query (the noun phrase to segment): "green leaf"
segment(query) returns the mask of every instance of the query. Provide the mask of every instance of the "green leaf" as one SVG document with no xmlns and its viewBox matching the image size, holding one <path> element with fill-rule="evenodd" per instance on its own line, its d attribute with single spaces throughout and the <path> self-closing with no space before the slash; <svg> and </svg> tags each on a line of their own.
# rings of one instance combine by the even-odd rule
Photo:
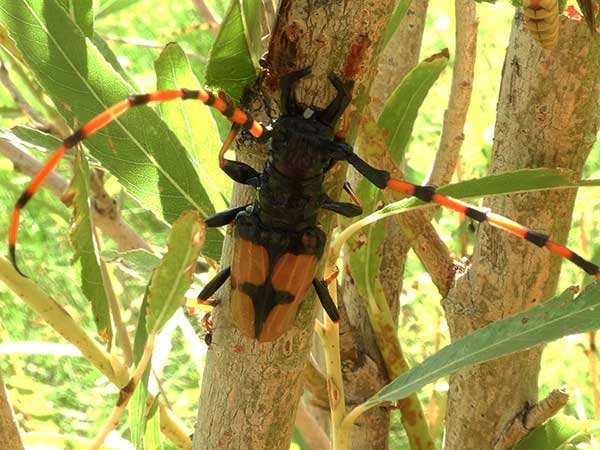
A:
<svg viewBox="0 0 600 450">
<path fill-rule="evenodd" d="M 395 9 L 389 21 L 387 26 L 386 31 L 384 38 L 384 47 L 387 45 L 399 26 L 406 14 L 406 12 L 412 1 L 413 0 L 400 0 Z"/>
<path fill-rule="evenodd" d="M 93 316 L 98 333 L 103 339 L 110 341 L 112 333 L 108 302 L 98 254 L 98 247 L 95 237 L 92 223 L 90 218 L 89 199 L 89 168 L 82 152 L 77 150 L 74 165 L 74 176 L 71 184 L 70 191 L 74 196 L 73 227 L 71 231 L 71 240 L 75 253 L 75 259 L 79 259 L 81 264 L 81 280 L 83 292 L 91 304 Z"/>
<path fill-rule="evenodd" d="M 93 0 L 59 0 L 62 6 L 73 21 L 73 22 L 77 24 L 83 33 L 90 39 L 93 37 L 94 31 Z"/>
<path fill-rule="evenodd" d="M 352 236 L 348 241 L 349 256 L 350 268 L 352 273 L 352 277 L 359 292 L 363 298 L 380 299 L 385 298 L 379 278 L 379 270 L 381 263 L 383 252 L 383 244 L 385 240 L 385 232 L 387 228 L 386 224 L 381 221 L 363 228 Z M 362 179 L 356 191 L 359 198 L 364 199 L 368 199 L 369 203 L 376 200 L 383 201 L 383 196 L 382 191 L 371 183 Z"/>
<path fill-rule="evenodd" d="M 254 68 L 259 67 L 259 60 L 262 52 L 261 35 L 261 16 L 263 9 L 261 0 L 242 0 L 240 1 L 242 12 L 241 16 L 243 25 L 244 33 Z"/>
<path fill-rule="evenodd" d="M 587 436 L 600 433 L 600 421 L 588 420 L 579 420 L 573 417 L 563 415 L 559 415 L 550 419 L 540 426 L 531 431 L 525 438 L 520 441 L 515 450 L 564 450 L 567 444 L 580 442 Z"/>
<path fill-rule="evenodd" d="M 101 257 L 107 262 L 122 262 L 129 268 L 141 274 L 151 275 L 149 274 L 160 265 L 160 258 L 155 254 L 143 249 L 135 249 L 127 251 L 109 250 L 102 251 Z"/>
<path fill-rule="evenodd" d="M 233 0 L 222 24 L 210 54 L 206 74 L 207 84 L 222 89 L 232 98 L 237 101 L 241 98 L 244 88 L 254 82 L 257 76 L 256 64 L 253 60 L 252 47 L 247 40 L 256 32 L 246 28 L 245 23 L 254 24 L 254 19 L 243 18 L 240 0 Z M 248 11 L 248 7 L 244 7 L 244 11 Z M 258 0 L 252 0 L 253 4 Z"/>
<path fill-rule="evenodd" d="M 552 341 L 566 335 L 582 333 L 600 328 L 600 284 L 595 284 L 586 289 L 573 301 L 575 290 L 572 288 L 557 296 L 529 310 L 491 324 L 449 345 L 393 381 L 368 400 L 367 404 L 398 400 L 404 398 L 430 383 L 457 370 L 530 348 L 540 344 Z"/>
<path fill-rule="evenodd" d="M 439 53 L 435 54 L 421 62 L 410 71 L 395 90 L 385 104 L 384 109 L 378 121 L 378 125 L 385 132 L 385 139 L 393 159 L 397 165 L 402 165 L 403 158 L 409 141 L 418 112 L 430 89 L 448 63 L 449 56 L 448 50 L 444 49 Z"/>
<path fill-rule="evenodd" d="M 459 199 L 484 197 L 488 196 L 536 191 L 548 189 L 553 189 L 570 186 L 577 186 L 577 183 L 571 183 L 569 176 L 570 172 L 557 169 L 536 168 L 538 169 L 523 169 L 510 172 L 452 184 L 441 187 L 435 192 Z M 432 205 L 412 197 L 407 199 L 389 204 L 372 214 L 371 219 L 378 220 L 401 211 L 405 211 Z"/>
<path fill-rule="evenodd" d="M 226 209 L 231 194 L 232 184 L 231 180 L 219 167 L 218 155 L 221 145 L 218 129 L 208 106 L 200 102 L 186 101 L 161 103 L 160 108 L 163 118 L 170 126 L 181 142 L 186 148 L 194 164 L 199 176 L 200 181 L 211 199 L 217 210 Z M 189 63 L 182 49 L 175 43 L 168 44 L 155 63 L 157 78 L 157 90 L 170 90 L 183 88 L 196 89 L 201 87 L 193 73 Z"/>
<path fill-rule="evenodd" d="M 190 288 L 196 266 L 196 262 L 204 241 L 204 228 L 196 212 L 186 212 L 174 223 L 170 232 L 167 245 L 168 249 L 159 266 L 153 274 L 148 297 L 149 304 L 147 322 L 147 329 L 149 333 L 155 333 L 159 331 L 179 307 L 183 305 L 185 292 Z"/>
<path fill-rule="evenodd" d="M 131 441 L 136 449 L 142 448 L 142 438 L 146 425 L 146 403 L 148 392 L 148 382 L 151 369 L 151 365 L 148 365 L 141 378 L 139 384 L 136 388 L 128 405 L 129 413 L 129 422 L 131 434 Z M 137 365 L 142 357 L 148 337 L 146 326 L 146 317 L 148 305 L 148 297 L 149 289 L 147 286 L 143 299 L 138 319 L 134 341 L 134 361 Z"/>
<path fill-rule="evenodd" d="M 107 16 L 115 13 L 121 10 L 130 7 L 141 0 L 107 0 L 102 2 L 96 14 L 96 19 L 100 19 Z"/>
<path fill-rule="evenodd" d="M 145 450 L 161 450 L 164 448 L 162 442 L 162 438 L 160 428 L 160 415 L 157 407 L 158 403 L 155 403 L 149 412 L 149 416 L 146 423 L 146 428 L 144 436 L 144 444 Z"/>
<path fill-rule="evenodd" d="M 12 134 L 7 132 L 0 133 L 1 137 L 17 145 L 22 145 L 28 148 L 32 148 L 46 152 L 58 148 L 62 142 L 57 138 L 51 135 L 29 127 L 23 126 L 17 126 L 11 129 Z M 18 140 L 13 140 L 15 136 Z"/>
<path fill-rule="evenodd" d="M 97 49 L 72 22 L 55 0 L 25 0 L 17 2 L 0 2 L 0 20 L 7 28 L 33 72 L 68 122 L 80 125 L 128 96 L 128 86 L 105 60 Z M 85 141 L 93 156 L 109 170 L 139 203 L 167 222 L 172 222 L 184 211 L 192 209 L 199 211 L 203 218 L 214 213 L 214 209 L 183 146 L 152 109 L 144 106 L 131 110 Z M 205 252 L 210 258 L 219 259 L 223 236 L 219 230 L 213 229 L 208 232 Z"/>
</svg>

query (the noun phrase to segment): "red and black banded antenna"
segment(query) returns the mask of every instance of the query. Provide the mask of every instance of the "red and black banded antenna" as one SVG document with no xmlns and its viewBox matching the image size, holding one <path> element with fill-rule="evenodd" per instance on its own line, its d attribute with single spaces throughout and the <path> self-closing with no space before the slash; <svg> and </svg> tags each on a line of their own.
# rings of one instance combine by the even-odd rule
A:
<svg viewBox="0 0 600 450">
<path fill-rule="evenodd" d="M 10 260 L 20 275 L 26 276 L 18 267 L 16 260 L 16 246 L 17 234 L 20 216 L 20 212 L 36 192 L 67 151 L 85 139 L 115 120 L 130 108 L 154 102 L 164 102 L 177 99 L 188 100 L 199 100 L 208 106 L 215 108 L 229 120 L 238 126 L 232 129 L 231 136 L 223 146 L 221 153 L 224 153 L 233 140 L 239 129 L 247 130 L 255 139 L 263 136 L 265 129 L 261 124 L 253 120 L 250 115 L 207 90 L 201 89 L 197 90 L 182 89 L 160 91 L 144 94 L 135 94 L 120 102 L 115 104 L 96 116 L 64 140 L 61 146 L 53 153 L 18 199 L 12 212 L 8 236 Z M 228 160 L 222 159 L 222 165 L 226 164 Z"/>
<path fill-rule="evenodd" d="M 58 163 L 66 151 L 113 121 L 130 108 L 154 102 L 163 102 L 177 99 L 188 100 L 200 100 L 205 104 L 216 109 L 234 124 L 219 154 L 221 168 L 234 175 L 239 169 L 222 156 L 241 129 L 247 131 L 255 138 L 268 137 L 268 131 L 263 125 L 252 119 L 250 115 L 209 91 L 201 89 L 197 90 L 181 89 L 177 90 L 157 91 L 152 93 L 132 95 L 99 114 L 70 136 L 65 139 L 60 147 L 53 153 L 16 202 L 11 218 L 9 233 L 9 252 L 11 261 L 16 270 L 25 277 L 16 264 L 16 243 L 20 212 L 25 206 Z M 436 188 L 432 186 L 422 186 L 391 178 L 389 172 L 374 168 L 356 155 L 348 144 L 339 143 L 340 149 L 346 160 L 375 185 L 382 189 L 388 188 L 420 199 L 426 202 L 431 202 L 463 214 L 479 222 L 486 222 L 534 244 L 539 247 L 545 247 L 554 253 L 570 261 L 588 273 L 600 280 L 600 268 L 595 264 L 585 259 L 565 246 L 551 240 L 548 235 L 528 228 L 510 219 L 482 208 L 476 207 L 448 196 L 436 193 Z"/>
</svg>

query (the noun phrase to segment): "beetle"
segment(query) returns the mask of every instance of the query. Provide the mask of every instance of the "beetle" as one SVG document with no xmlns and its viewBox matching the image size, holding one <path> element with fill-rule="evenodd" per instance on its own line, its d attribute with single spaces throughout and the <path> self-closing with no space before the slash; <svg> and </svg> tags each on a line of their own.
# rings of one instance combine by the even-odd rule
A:
<svg viewBox="0 0 600 450">
<path fill-rule="evenodd" d="M 547 236 L 490 211 L 438 193 L 434 186 L 421 186 L 391 177 L 389 172 L 373 167 L 355 153 L 352 146 L 335 136 L 335 124 L 351 101 L 352 81 L 344 82 L 332 72 L 328 76 L 337 94 L 325 109 L 301 108 L 293 93 L 295 82 L 311 73 L 310 67 L 291 72 L 280 79 L 281 97 L 281 115 L 268 126 L 253 120 L 250 115 L 207 90 L 183 89 L 132 95 L 101 113 L 63 141 L 18 199 L 12 213 L 9 231 L 9 254 L 14 267 L 21 273 L 16 264 L 16 241 L 20 212 L 67 150 L 103 127 L 132 107 L 177 99 L 198 100 L 218 110 L 234 124 L 219 153 L 220 168 L 236 182 L 255 187 L 258 191 L 254 202 L 218 213 L 205 220 L 207 226 L 216 227 L 234 223 L 234 247 L 231 265 L 221 270 L 204 288 L 199 295 L 199 302 L 206 302 L 230 277 L 232 290 L 231 313 L 236 326 L 243 335 L 264 342 L 273 341 L 290 329 L 294 322 L 299 307 L 312 285 L 329 317 L 336 322 L 340 315 L 327 289 L 328 280 L 315 278 L 316 266 L 324 251 L 327 236 L 317 225 L 317 213 L 321 208 L 351 217 L 361 214 L 362 209 L 359 204 L 334 201 L 325 194 L 322 187 L 325 174 L 338 161 L 346 161 L 379 189 L 389 189 L 457 211 L 478 222 L 486 222 L 568 259 L 589 274 L 600 280 L 600 268 L 566 247 L 553 241 Z M 224 154 L 242 129 L 261 142 L 270 142 L 268 159 L 261 173 L 244 163 L 226 159 Z"/>
</svg>

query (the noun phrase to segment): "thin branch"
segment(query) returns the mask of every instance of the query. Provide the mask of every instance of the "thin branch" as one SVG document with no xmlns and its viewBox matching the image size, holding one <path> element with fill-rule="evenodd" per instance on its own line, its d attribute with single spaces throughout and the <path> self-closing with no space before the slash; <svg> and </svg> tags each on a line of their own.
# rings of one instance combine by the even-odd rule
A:
<svg viewBox="0 0 600 450">
<path fill-rule="evenodd" d="M 200 16 L 204 21 L 208 22 L 212 22 L 221 23 L 221 18 L 217 16 L 215 12 L 207 4 L 204 0 L 192 0 L 192 4 L 193 3 Z"/>
<path fill-rule="evenodd" d="M 542 424 L 547 420 L 557 414 L 567 403 L 569 399 L 569 394 L 562 388 L 554 390 L 543 400 L 531 407 L 527 407 L 517 415 L 502 433 L 495 444 L 493 450 L 508 450 L 512 448 L 532 430 Z"/>
<path fill-rule="evenodd" d="M 305 403 L 301 400 L 298 407 L 298 411 L 296 417 L 295 425 L 308 449 L 313 450 L 330 450 L 330 443 L 326 434 L 311 414 L 307 410 Z"/>
</svg>

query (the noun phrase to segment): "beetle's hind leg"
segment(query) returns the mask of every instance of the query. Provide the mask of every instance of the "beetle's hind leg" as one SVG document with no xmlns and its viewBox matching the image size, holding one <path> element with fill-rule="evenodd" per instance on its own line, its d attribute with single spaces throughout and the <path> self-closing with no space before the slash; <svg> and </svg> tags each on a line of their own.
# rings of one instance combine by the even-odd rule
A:
<svg viewBox="0 0 600 450">
<path fill-rule="evenodd" d="M 321 280 L 313 279 L 312 283 L 315 290 L 324 310 L 325 310 L 330 319 L 334 322 L 338 322 L 340 318 L 338 310 L 333 300 L 330 295 L 327 287 L 327 283 L 325 280 Z"/>
<path fill-rule="evenodd" d="M 198 303 L 203 304 L 214 305 L 215 301 L 211 300 L 211 298 L 216 291 L 220 288 L 231 275 L 231 268 L 227 267 L 216 274 L 213 278 L 201 291 L 198 296 Z"/>
<path fill-rule="evenodd" d="M 207 227 L 218 227 L 230 224 L 234 220 L 238 213 L 246 209 L 250 204 L 246 204 L 241 206 L 228 209 L 220 212 L 208 217 L 204 222 Z"/>
<path fill-rule="evenodd" d="M 219 153 L 219 160 L 220 168 L 232 179 L 238 183 L 258 187 L 260 180 L 260 173 L 247 164 L 237 161 L 226 159 L 224 156 L 227 151 L 235 139 L 240 130 L 240 126 L 234 123 L 231 128 L 229 133 L 223 143 Z"/>
</svg>

